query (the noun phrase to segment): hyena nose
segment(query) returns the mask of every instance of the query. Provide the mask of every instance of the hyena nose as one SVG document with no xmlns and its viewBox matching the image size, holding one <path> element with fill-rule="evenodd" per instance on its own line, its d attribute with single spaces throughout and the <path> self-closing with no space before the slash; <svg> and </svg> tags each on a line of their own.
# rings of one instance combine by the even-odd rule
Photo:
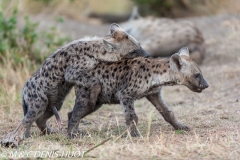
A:
<svg viewBox="0 0 240 160">
<path fill-rule="evenodd" d="M 208 88 L 209 86 L 209 85 L 205 79 L 203 77 L 202 81 L 203 80 L 200 86 L 204 89 Z"/>
<path fill-rule="evenodd" d="M 200 86 L 204 89 L 205 89 L 209 87 L 208 83 L 206 83 Z"/>
<path fill-rule="evenodd" d="M 206 83 L 205 88 L 208 88 L 210 86 L 207 84 Z"/>
<path fill-rule="evenodd" d="M 150 57 L 151 55 L 141 47 L 141 49 L 140 50 L 143 57 Z"/>
</svg>

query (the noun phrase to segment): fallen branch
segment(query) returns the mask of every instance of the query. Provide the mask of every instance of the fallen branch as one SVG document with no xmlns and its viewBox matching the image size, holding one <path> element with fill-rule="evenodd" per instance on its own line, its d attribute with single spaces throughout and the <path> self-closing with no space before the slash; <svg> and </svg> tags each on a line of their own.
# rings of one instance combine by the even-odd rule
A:
<svg viewBox="0 0 240 160">
<path fill-rule="evenodd" d="M 113 138 L 111 137 L 107 139 L 98 144 L 93 147 L 89 149 L 85 152 L 84 151 L 83 157 L 87 155 L 86 154 L 93 150 L 94 149 L 102 145 L 111 139 Z"/>
</svg>

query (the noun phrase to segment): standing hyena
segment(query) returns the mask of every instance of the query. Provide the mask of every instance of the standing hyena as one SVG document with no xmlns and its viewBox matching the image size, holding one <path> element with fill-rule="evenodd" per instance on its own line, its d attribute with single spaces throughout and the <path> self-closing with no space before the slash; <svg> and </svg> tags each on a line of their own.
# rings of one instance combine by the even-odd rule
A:
<svg viewBox="0 0 240 160">
<path fill-rule="evenodd" d="M 17 146 L 20 141 L 24 138 L 24 132 L 26 137 L 30 137 L 30 129 L 33 122 L 35 121 L 40 130 L 50 134 L 52 131 L 47 125 L 46 123 L 49 118 L 60 109 L 66 96 L 74 85 L 80 85 L 88 88 L 90 93 L 90 97 L 95 103 L 94 97 L 97 97 L 101 90 L 101 86 L 98 80 L 89 72 L 101 61 L 116 61 L 125 58 L 131 58 L 139 56 L 149 56 L 147 52 L 142 49 L 139 43 L 116 24 L 112 24 L 110 28 L 110 35 L 102 38 L 95 37 L 95 38 L 80 39 L 64 46 L 55 52 L 50 56 L 27 82 L 24 87 L 22 93 L 22 102 L 25 116 L 20 125 L 15 130 L 4 137 L 2 141 L 3 144 L 12 144 Z"/>
<path fill-rule="evenodd" d="M 108 62 L 100 62 L 95 69 L 91 70 L 91 74 L 98 78 L 102 86 L 102 89 L 95 107 L 93 108 L 87 106 L 89 99 L 89 91 L 82 87 L 76 86 L 75 90 L 76 92 L 76 100 L 73 112 L 68 113 L 69 118 L 68 133 L 71 133 L 71 137 L 76 135 L 78 132 L 78 127 L 80 119 L 100 108 L 102 104 L 116 104 L 120 103 L 123 109 L 127 126 L 130 126 L 132 136 L 136 136 L 138 135 L 134 121 L 137 125 L 138 118 L 134 110 L 134 100 L 146 97 L 156 108 L 163 117 L 168 122 L 176 129 L 190 130 L 188 127 L 178 122 L 174 116 L 173 112 L 166 105 L 161 96 L 161 90 L 162 86 L 183 85 L 187 86 L 190 90 L 201 93 L 208 85 L 204 78 L 200 69 L 194 61 L 189 58 L 189 53 L 187 48 L 182 48 L 179 52 L 172 55 L 170 59 L 163 59 L 157 58 L 153 59 L 147 58 L 136 58 L 129 60 L 124 60 L 117 62 L 110 63 Z"/>
<path fill-rule="evenodd" d="M 144 49 L 152 56 L 157 57 L 166 57 L 170 56 L 175 53 L 181 48 L 185 46 L 189 48 L 190 52 L 190 56 L 193 60 L 199 64 L 201 63 L 204 57 L 205 53 L 205 49 L 204 40 L 201 31 L 194 24 L 189 21 L 175 20 L 167 18 L 163 18 L 149 17 L 143 18 L 140 16 L 135 8 L 129 21 L 121 24 L 122 28 L 137 39 L 141 44 Z"/>
</svg>

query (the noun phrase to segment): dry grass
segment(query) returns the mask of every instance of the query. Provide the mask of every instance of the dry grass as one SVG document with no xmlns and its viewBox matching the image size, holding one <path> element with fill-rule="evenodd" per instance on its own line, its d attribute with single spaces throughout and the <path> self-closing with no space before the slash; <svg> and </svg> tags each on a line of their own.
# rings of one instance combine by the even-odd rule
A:
<svg viewBox="0 0 240 160">
<path fill-rule="evenodd" d="M 40 132 L 34 123 L 32 130 L 32 138 L 27 139 L 22 142 L 18 149 L 0 147 L 0 153 L 8 153 L 8 157 L 12 151 L 86 151 L 97 145 L 100 145 L 85 155 L 86 159 L 94 158 L 101 159 L 225 159 L 239 159 L 240 153 L 240 107 L 240 83 L 239 79 L 240 75 L 240 54 L 239 50 L 240 34 L 240 19 L 230 19 L 217 25 L 223 29 L 225 34 L 209 35 L 205 36 L 208 45 L 205 63 L 201 66 L 204 76 L 208 80 L 210 87 L 200 94 L 192 92 L 183 86 L 167 87 L 164 90 L 164 97 L 167 102 L 179 121 L 187 125 L 192 129 L 188 132 L 178 131 L 174 131 L 172 127 L 162 119 L 153 106 L 145 99 L 140 100 L 135 103 L 136 109 L 139 119 L 139 123 L 138 128 L 142 136 L 135 138 L 131 138 L 126 130 L 123 114 L 119 105 L 106 105 L 94 113 L 83 119 L 80 125 L 83 134 L 78 138 L 71 140 L 66 139 L 67 117 L 66 113 L 71 110 L 74 103 L 74 94 L 71 92 L 64 104 L 60 113 L 63 120 L 64 132 L 60 134 L 44 136 L 40 136 Z M 0 124 L 0 139 L 5 134 L 13 130 L 18 124 L 23 117 L 23 113 L 21 105 L 21 91 L 22 87 L 31 74 L 29 71 L 30 66 L 25 66 L 13 69 L 9 60 L 5 65 L 0 66 L 0 115 L 1 119 Z M 55 118 L 51 118 L 49 122 L 50 126 L 57 130 L 57 126 Z M 106 140 L 105 144 L 100 143 Z"/>
</svg>

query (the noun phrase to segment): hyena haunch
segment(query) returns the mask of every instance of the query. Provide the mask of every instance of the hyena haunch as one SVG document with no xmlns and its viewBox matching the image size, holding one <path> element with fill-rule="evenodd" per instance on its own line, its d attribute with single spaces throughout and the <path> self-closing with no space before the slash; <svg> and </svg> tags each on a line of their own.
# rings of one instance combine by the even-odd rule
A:
<svg viewBox="0 0 240 160">
<path fill-rule="evenodd" d="M 83 87 L 76 86 L 75 90 L 77 95 L 75 105 L 73 111 L 68 114 L 69 118 L 68 131 L 70 138 L 78 133 L 78 127 L 80 119 L 100 108 L 102 104 L 116 104 L 120 103 L 123 109 L 127 125 L 130 126 L 132 136 L 137 136 L 138 134 L 134 122 L 137 124 L 138 118 L 134 110 L 134 100 L 146 97 L 156 108 L 163 117 L 168 122 L 176 129 L 190 130 L 188 127 L 178 122 L 174 116 L 173 112 L 166 105 L 161 96 L 161 90 L 162 86 L 183 85 L 187 86 L 190 90 L 201 93 L 208 85 L 204 78 L 200 69 L 194 61 L 189 58 L 189 53 L 187 48 L 182 48 L 179 52 L 172 55 L 170 59 L 162 59 L 158 58 L 154 59 L 146 58 L 136 58 L 129 60 L 124 60 L 117 62 L 110 63 L 104 62 L 99 63 L 95 69 L 90 72 L 99 80 L 102 86 L 102 89 L 95 107 L 93 108 L 87 106 L 89 99 L 89 92 Z"/>
<path fill-rule="evenodd" d="M 120 60 L 123 58 L 133 58 L 139 56 L 149 56 L 149 55 L 132 36 L 128 34 L 116 24 L 112 24 L 110 28 L 110 35 L 103 37 L 88 38 L 77 40 L 64 46 L 55 52 L 50 56 L 27 82 L 24 87 L 22 93 L 22 101 L 25 116 L 20 125 L 12 132 L 6 135 L 2 140 L 2 144 L 6 145 L 11 144 L 18 146 L 18 143 L 25 137 L 30 137 L 30 129 L 33 122 L 35 121 L 40 130 L 46 133 L 52 133 L 52 131 L 46 124 L 47 120 L 54 114 L 58 115 L 57 110 L 60 110 L 66 96 L 74 85 L 78 85 L 86 87 L 90 90 L 90 96 L 94 103 L 95 102 L 94 97 L 98 97 L 101 87 L 99 81 L 90 72 L 100 61 L 115 61 Z"/>
</svg>

